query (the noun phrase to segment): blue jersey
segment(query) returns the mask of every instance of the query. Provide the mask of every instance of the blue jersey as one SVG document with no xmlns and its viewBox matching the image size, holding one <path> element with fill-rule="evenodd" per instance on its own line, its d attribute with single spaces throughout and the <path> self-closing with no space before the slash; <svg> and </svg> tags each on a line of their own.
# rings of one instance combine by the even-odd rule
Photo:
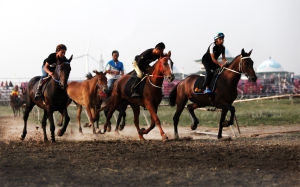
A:
<svg viewBox="0 0 300 187">
<path fill-rule="evenodd" d="M 123 63 L 119 61 L 118 62 L 117 64 L 114 60 L 110 60 L 107 64 L 105 69 L 107 72 L 107 70 L 111 71 L 115 71 L 121 73 L 119 72 L 124 71 Z M 107 78 L 110 79 L 117 79 L 121 76 L 119 75 L 118 75 L 107 73 Z"/>
</svg>

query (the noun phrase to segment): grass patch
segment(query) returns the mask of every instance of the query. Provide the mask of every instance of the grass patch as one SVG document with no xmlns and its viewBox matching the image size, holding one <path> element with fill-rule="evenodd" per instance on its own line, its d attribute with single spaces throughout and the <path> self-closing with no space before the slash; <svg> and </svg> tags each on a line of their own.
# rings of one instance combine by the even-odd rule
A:
<svg viewBox="0 0 300 187">
<path fill-rule="evenodd" d="M 264 100 L 239 103 L 234 104 L 236 111 L 236 115 L 238 119 L 240 126 L 274 125 L 300 124 L 300 98 L 294 98 L 293 102 L 288 99 Z M 201 126 L 217 127 L 220 117 L 220 112 L 213 112 L 196 110 L 195 113 L 199 120 Z M 158 115 L 163 125 L 173 125 L 173 116 L 177 107 L 161 106 L 158 111 Z M 183 126 L 187 126 L 191 124 L 191 120 L 188 113 L 186 108 L 181 115 L 179 124 Z M 149 122 L 151 121 L 149 115 L 148 111 L 143 111 L 143 108 L 141 108 L 140 118 L 140 122 L 141 126 L 147 125 L 143 113 L 144 112 L 147 117 Z M 0 115 L 12 115 L 12 110 L 7 106 L 0 106 Z M 69 107 L 68 111 L 71 118 L 71 122 L 76 123 L 76 107 Z M 126 124 L 133 124 L 133 113 L 130 107 L 127 112 Z M 32 109 L 36 112 L 31 113 L 29 120 L 36 122 L 38 122 L 37 117 L 34 117 L 33 114 L 37 115 L 37 109 Z M 82 120 L 82 124 L 87 122 L 87 118 L 84 111 L 83 111 L 81 116 Z M 103 113 L 101 113 L 100 124 L 104 124 L 106 120 Z M 55 117 L 57 121 L 60 119 L 60 114 L 56 112 Z M 40 109 L 40 121 L 43 113 Z M 111 122 L 115 124 L 114 117 Z M 116 112 L 116 116 L 119 114 Z"/>
</svg>

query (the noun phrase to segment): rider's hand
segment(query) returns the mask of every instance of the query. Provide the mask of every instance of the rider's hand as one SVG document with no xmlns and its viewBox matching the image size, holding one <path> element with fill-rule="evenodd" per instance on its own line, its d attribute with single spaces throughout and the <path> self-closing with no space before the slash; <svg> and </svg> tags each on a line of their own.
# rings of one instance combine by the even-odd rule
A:
<svg viewBox="0 0 300 187">
<path fill-rule="evenodd" d="M 224 64 L 219 63 L 219 65 L 221 68 L 225 65 Z"/>
<path fill-rule="evenodd" d="M 49 75 L 52 76 L 54 75 L 53 72 L 49 72 Z"/>
</svg>

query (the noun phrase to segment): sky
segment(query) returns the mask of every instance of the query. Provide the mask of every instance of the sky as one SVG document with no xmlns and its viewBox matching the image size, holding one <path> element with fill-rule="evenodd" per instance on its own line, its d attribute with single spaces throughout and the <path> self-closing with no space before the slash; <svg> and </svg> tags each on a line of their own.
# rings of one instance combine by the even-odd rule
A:
<svg viewBox="0 0 300 187">
<path fill-rule="evenodd" d="M 37 75 L 41 75 L 41 66 L 44 59 L 55 50 L 56 45 L 62 43 L 66 45 L 68 49 L 66 54 L 67 58 L 72 54 L 76 57 L 88 53 L 99 61 L 101 54 L 106 64 L 111 58 L 111 52 L 116 49 L 120 52 L 119 60 L 123 62 L 127 73 L 131 71 L 133 58 L 138 54 L 162 41 L 166 44 L 166 51 L 172 51 L 172 59 L 178 69 L 187 73 L 197 72 L 201 66 L 193 61 L 202 58 L 213 38 L 216 33 L 221 32 L 225 34 L 225 46 L 233 56 L 240 55 L 242 47 L 247 51 L 253 50 L 252 57 L 255 68 L 263 61 L 271 57 L 282 65 L 284 70 L 300 74 L 300 64 L 298 55 L 300 51 L 299 39 L 300 27 L 300 1 L 296 0 L 225 0 L 203 1 L 197 0 L 91 0 L 0 0 L 0 65 L 0 78 L 30 78 Z M 87 58 L 76 58 L 72 63 L 71 79 L 83 79 L 87 70 L 85 63 Z M 89 71 L 100 67 L 96 62 L 89 60 Z"/>
</svg>

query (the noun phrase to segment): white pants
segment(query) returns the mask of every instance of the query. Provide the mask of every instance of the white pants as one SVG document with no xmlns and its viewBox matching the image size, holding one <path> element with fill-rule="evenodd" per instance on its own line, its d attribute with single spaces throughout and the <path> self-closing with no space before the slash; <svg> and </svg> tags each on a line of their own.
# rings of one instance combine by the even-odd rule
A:
<svg viewBox="0 0 300 187">
<path fill-rule="evenodd" d="M 138 78 L 142 78 L 143 77 L 143 73 L 138 66 L 137 62 L 134 60 L 133 63 L 134 70 L 136 71 L 137 75 Z"/>
</svg>

